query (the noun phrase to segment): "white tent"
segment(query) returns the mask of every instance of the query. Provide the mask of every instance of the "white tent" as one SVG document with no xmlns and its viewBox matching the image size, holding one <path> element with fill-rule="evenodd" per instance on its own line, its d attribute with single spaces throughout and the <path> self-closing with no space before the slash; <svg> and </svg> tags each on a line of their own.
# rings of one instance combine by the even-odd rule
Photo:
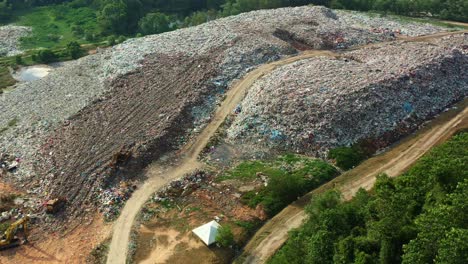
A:
<svg viewBox="0 0 468 264">
<path fill-rule="evenodd" d="M 192 230 L 192 232 L 196 235 L 208 246 L 216 242 L 216 236 L 218 232 L 218 230 L 221 226 L 214 220 L 210 222 L 203 225 Z"/>
</svg>

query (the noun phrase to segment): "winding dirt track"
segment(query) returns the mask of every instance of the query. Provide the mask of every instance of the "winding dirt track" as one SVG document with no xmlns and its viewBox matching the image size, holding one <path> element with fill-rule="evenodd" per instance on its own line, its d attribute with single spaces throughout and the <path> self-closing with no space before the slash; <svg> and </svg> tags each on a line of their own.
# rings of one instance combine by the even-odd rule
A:
<svg viewBox="0 0 468 264">
<path fill-rule="evenodd" d="M 361 165 L 350 171 L 338 177 L 332 181 L 311 192 L 296 202 L 286 208 L 267 223 L 258 231 L 246 246 L 243 253 L 235 263 L 265 263 L 283 244 L 287 239 L 289 231 L 300 226 L 307 216 L 303 209 L 309 202 L 312 196 L 334 188 L 336 188 L 342 192 L 345 200 L 351 199 L 356 192 L 361 188 L 368 190 L 372 188 L 378 175 L 382 173 L 386 173 L 391 177 L 395 177 L 403 173 L 423 155 L 433 147 L 438 144 L 446 140 L 459 130 L 468 128 L 468 99 L 459 105 L 458 108 L 442 115 L 435 119 L 429 126 L 403 141 L 384 154 L 375 157 L 368 160 Z"/>
<path fill-rule="evenodd" d="M 131 230 L 136 216 L 141 208 L 154 192 L 160 189 L 172 180 L 182 177 L 185 174 L 203 166 L 197 160 L 197 158 L 224 120 L 243 99 L 247 90 L 258 79 L 280 66 L 292 63 L 296 61 L 318 56 L 326 56 L 335 57 L 339 55 L 329 51 L 307 51 L 297 56 L 285 59 L 261 66 L 248 74 L 228 91 L 226 98 L 216 112 L 211 121 L 198 137 L 183 148 L 180 153 L 184 153 L 168 167 L 157 162 L 152 164 L 146 172 L 148 179 L 132 196 L 127 202 L 113 228 L 113 234 L 108 255 L 107 263 L 111 264 L 126 263 L 127 253 Z"/>
<path fill-rule="evenodd" d="M 112 240 L 110 245 L 107 262 L 109 264 L 126 263 L 127 253 L 131 230 L 135 219 L 140 209 L 153 193 L 160 189 L 172 180 L 182 177 L 183 175 L 203 166 L 196 159 L 225 119 L 242 100 L 247 90 L 253 85 L 255 81 L 278 67 L 302 60 L 318 56 L 339 57 L 341 54 L 323 50 L 309 50 L 298 55 L 261 66 L 249 73 L 229 90 L 225 99 L 214 115 L 211 121 L 198 137 L 189 143 L 180 151 L 181 155 L 169 165 L 163 165 L 157 162 L 148 167 L 146 174 L 148 179 L 132 196 L 127 202 L 116 222 L 114 223 Z M 287 233 L 291 228 L 298 227 L 304 218 L 302 207 L 292 213 L 288 213 L 284 218 L 280 217 L 284 211 L 270 221 L 258 232 L 245 249 L 248 254 L 247 263 L 258 263 L 267 259 L 283 244 L 287 237 Z M 433 35 L 410 38 L 405 38 L 404 41 L 427 41 L 449 35 L 462 33 L 467 31 L 437 33 Z M 374 176 L 369 176 L 360 184 L 355 186 L 356 191 L 363 184 L 372 187 Z M 275 227 L 272 231 L 268 231 L 278 220 L 279 218 L 283 226 Z M 292 205 L 287 208 L 294 208 L 298 205 Z M 426 147 L 430 148 L 432 145 L 426 143 Z M 369 44 L 373 46 L 380 44 Z"/>
</svg>

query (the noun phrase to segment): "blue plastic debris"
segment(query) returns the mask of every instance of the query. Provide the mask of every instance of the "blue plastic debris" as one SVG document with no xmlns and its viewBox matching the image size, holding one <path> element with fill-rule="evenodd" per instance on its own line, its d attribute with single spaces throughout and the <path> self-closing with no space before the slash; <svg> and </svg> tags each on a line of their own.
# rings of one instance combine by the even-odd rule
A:
<svg viewBox="0 0 468 264">
<path fill-rule="evenodd" d="M 411 103 L 407 102 L 405 102 L 403 106 L 403 107 L 405 111 L 405 112 L 409 113 L 413 112 L 413 107 Z"/>
</svg>

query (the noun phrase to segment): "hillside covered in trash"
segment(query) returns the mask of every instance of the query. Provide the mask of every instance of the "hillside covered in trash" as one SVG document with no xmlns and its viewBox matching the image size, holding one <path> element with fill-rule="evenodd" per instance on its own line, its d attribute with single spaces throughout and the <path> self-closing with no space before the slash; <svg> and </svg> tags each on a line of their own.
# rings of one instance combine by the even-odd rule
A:
<svg viewBox="0 0 468 264">
<path fill-rule="evenodd" d="M 382 45 L 366 47 L 355 51 L 344 52 L 340 58 L 321 57 L 304 60 L 278 68 L 255 83 L 244 100 L 234 121 L 227 133 L 229 141 L 238 144 L 254 145 L 258 148 L 277 149 L 324 156 L 329 149 L 359 143 L 375 151 L 387 146 L 403 136 L 413 131 L 426 120 L 430 119 L 454 103 L 463 99 L 468 94 L 468 36 L 463 34 L 435 39 L 429 42 L 390 42 Z"/>
<path fill-rule="evenodd" d="M 300 7 L 257 11 L 217 20 L 195 27 L 131 40 L 70 63 L 40 80 L 19 85 L 12 91 L 2 94 L 0 109 L 0 137 L 2 164 L 11 169 L 2 171 L 2 179 L 21 187 L 28 187 L 29 193 L 42 199 L 63 196 L 68 197 L 67 216 L 82 214 L 108 203 L 110 198 L 102 194 L 108 189 L 115 188 L 120 180 L 133 178 L 150 162 L 181 146 L 208 122 L 213 111 L 232 83 L 256 66 L 310 49 L 342 49 L 412 36 L 431 34 L 447 30 L 433 25 L 393 21 L 383 18 L 317 7 Z M 256 83 L 241 106 L 241 110 L 229 132 L 230 140 L 251 143 L 263 139 L 262 143 L 303 152 L 322 151 L 334 146 L 345 144 L 395 131 L 403 134 L 467 95 L 467 36 L 460 35 L 446 38 L 431 44 L 416 44 L 397 41 L 376 49 L 370 47 L 362 51 L 347 52 L 339 59 L 319 58 L 302 61 L 278 69 Z M 405 121 L 416 121 L 406 128 Z M 397 137 L 390 136 L 385 146 Z M 407 62 L 399 61 L 404 54 Z M 351 130 L 344 128 L 352 122 Z"/>
</svg>

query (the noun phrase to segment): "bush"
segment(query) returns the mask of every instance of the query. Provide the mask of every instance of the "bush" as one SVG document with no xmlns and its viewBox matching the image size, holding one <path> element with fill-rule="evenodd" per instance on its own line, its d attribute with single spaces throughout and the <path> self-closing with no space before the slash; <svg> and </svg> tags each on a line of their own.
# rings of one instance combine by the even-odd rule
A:
<svg viewBox="0 0 468 264">
<path fill-rule="evenodd" d="M 123 43 L 126 39 L 126 37 L 121 35 L 121 37 L 120 35 L 117 39 L 117 43 Z"/>
<path fill-rule="evenodd" d="M 76 59 L 80 57 L 82 53 L 81 46 L 75 41 L 73 41 L 67 44 L 67 52 L 69 56 L 73 59 Z"/>
<path fill-rule="evenodd" d="M 21 55 L 16 55 L 15 58 L 15 62 L 18 66 L 19 65 L 23 64 L 23 61 Z"/>
<path fill-rule="evenodd" d="M 107 40 L 109 46 L 114 46 L 116 44 L 116 40 L 115 36 L 111 35 L 113 36 L 109 36 Z"/>
<path fill-rule="evenodd" d="M 357 147 L 337 147 L 339 148 L 331 149 L 329 152 L 328 157 L 329 159 L 333 159 L 336 161 L 336 165 L 342 169 L 344 170 L 348 170 L 353 168 L 362 162 L 366 157 L 362 151 Z"/>
<path fill-rule="evenodd" d="M 234 236 L 232 232 L 231 227 L 227 225 L 223 226 L 221 226 L 218 230 L 218 232 L 216 236 L 216 241 L 219 246 L 224 247 L 228 247 L 234 245 Z"/>
<path fill-rule="evenodd" d="M 2 234 L 9 228 L 10 224 L 8 223 L 0 223 L 0 234 L 4 235 Z"/>
<path fill-rule="evenodd" d="M 33 60 L 34 59 L 38 62 L 45 63 L 49 63 L 53 62 L 57 60 L 57 56 L 54 52 L 49 49 L 43 49 L 45 50 L 40 50 L 37 54 L 37 56 L 33 56 Z"/>
</svg>

